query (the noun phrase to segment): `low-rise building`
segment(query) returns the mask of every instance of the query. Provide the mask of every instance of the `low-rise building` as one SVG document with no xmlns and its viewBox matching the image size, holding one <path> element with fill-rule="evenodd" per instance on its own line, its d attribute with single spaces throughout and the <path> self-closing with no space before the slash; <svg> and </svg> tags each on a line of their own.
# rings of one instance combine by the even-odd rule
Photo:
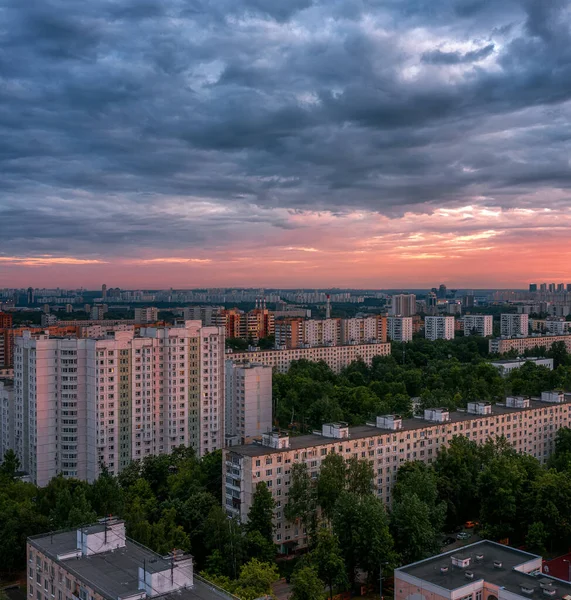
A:
<svg viewBox="0 0 571 600">
<path fill-rule="evenodd" d="M 390 354 L 390 343 L 379 343 L 377 344 L 367 344 L 344 346 L 325 346 L 319 347 L 261 351 L 231 352 L 226 352 L 226 358 L 236 361 L 250 361 L 271 366 L 281 373 L 286 373 L 293 361 L 302 359 L 314 362 L 323 361 L 337 374 L 344 368 L 353 362 L 361 359 L 369 366 L 375 356 L 385 356 Z"/>
<path fill-rule="evenodd" d="M 571 591 L 571 586 L 568 582 L 551 577 L 542 571 L 542 560 L 541 556 L 486 540 L 481 541 L 459 548 L 395 569 L 394 574 L 394 600 L 530 600 L 544 600 L 548 598 L 568 598 Z"/>
<path fill-rule="evenodd" d="M 497 368 L 504 377 L 514 370 L 519 368 L 529 362 L 539 366 L 543 366 L 553 371 L 554 366 L 554 362 L 552 358 L 546 358 L 542 357 L 538 358 L 532 357 L 521 357 L 523 358 L 500 360 L 491 362 L 491 365 Z"/>
<path fill-rule="evenodd" d="M 545 392 L 541 398 L 507 397 L 504 403 L 492 405 L 484 402 L 470 402 L 466 411 L 450 411 L 439 408 L 424 410 L 424 418 L 401 419 L 398 415 L 385 415 L 377 417 L 375 422 L 362 426 L 350 427 L 342 423 L 324 424 L 322 431 L 307 435 L 291 437 L 281 432 L 270 432 L 263 436 L 262 443 L 245 445 L 224 449 L 223 503 L 227 514 L 242 521 L 246 521 L 257 482 L 265 482 L 276 502 L 274 516 L 275 531 L 274 540 L 283 553 L 294 547 L 305 547 L 308 537 L 300 524 L 288 522 L 284 515 L 289 488 L 292 463 L 305 463 L 312 478 L 317 478 L 322 460 L 330 453 L 336 453 L 347 459 L 356 458 L 370 461 L 374 469 L 376 493 L 388 506 L 399 467 L 407 461 L 433 462 L 441 448 L 448 445 L 454 436 L 462 436 L 477 443 L 483 443 L 489 439 L 504 437 L 516 451 L 533 456 L 544 463 L 553 450 L 555 437 L 560 428 L 569 427 L 571 420 L 571 396 L 558 392 Z"/>
<path fill-rule="evenodd" d="M 106 518 L 93 525 L 71 530 L 30 537 L 27 543 L 27 587 L 29 600 L 144 600 L 160 597 L 165 600 L 216 600 L 236 598 L 195 574 L 192 556 L 176 550 L 166 556 L 162 556 L 126 537 L 124 521 L 112 518 Z"/>
</svg>

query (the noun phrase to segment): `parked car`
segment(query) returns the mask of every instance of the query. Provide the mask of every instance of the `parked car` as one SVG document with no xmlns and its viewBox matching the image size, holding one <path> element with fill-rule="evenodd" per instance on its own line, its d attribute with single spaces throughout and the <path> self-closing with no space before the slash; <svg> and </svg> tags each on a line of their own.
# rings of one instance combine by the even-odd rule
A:
<svg viewBox="0 0 571 600">
<path fill-rule="evenodd" d="M 468 532 L 461 532 L 456 535 L 458 540 L 465 540 L 470 538 L 472 534 Z"/>
<path fill-rule="evenodd" d="M 452 537 L 447 537 L 443 540 L 442 544 L 443 546 L 447 546 L 453 544 L 456 540 Z"/>
</svg>

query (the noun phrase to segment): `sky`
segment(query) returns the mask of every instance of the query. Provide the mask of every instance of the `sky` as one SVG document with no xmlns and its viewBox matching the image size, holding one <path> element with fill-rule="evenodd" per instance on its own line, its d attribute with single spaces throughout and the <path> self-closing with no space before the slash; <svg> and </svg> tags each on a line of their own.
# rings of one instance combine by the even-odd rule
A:
<svg viewBox="0 0 571 600">
<path fill-rule="evenodd" d="M 429 288 L 442 283 L 459 288 L 522 287 L 537 281 L 571 282 L 571 144 L 571 4 L 566 0 L 153 0 L 4 0 L 0 5 L 0 288 L 20 286 L 184 288 L 209 286 Z"/>
</svg>

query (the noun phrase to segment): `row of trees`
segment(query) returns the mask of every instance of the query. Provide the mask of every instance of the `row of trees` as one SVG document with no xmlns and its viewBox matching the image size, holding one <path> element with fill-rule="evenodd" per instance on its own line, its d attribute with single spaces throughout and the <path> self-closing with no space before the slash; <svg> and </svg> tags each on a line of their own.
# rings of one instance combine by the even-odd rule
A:
<svg viewBox="0 0 571 600">
<path fill-rule="evenodd" d="M 571 359 L 562 343 L 556 344 L 548 353 L 541 349 L 536 353 L 553 355 L 556 367 L 553 371 L 530 363 L 504 377 L 489 363 L 486 338 L 468 337 L 447 341 L 416 340 L 407 344 L 393 343 L 391 356 L 374 358 L 370 367 L 362 362 L 354 362 L 337 376 L 324 362 L 315 363 L 303 360 L 293 363 L 287 374 L 274 374 L 274 417 L 277 425 L 305 432 L 320 427 L 323 422 L 343 420 L 352 425 L 362 424 L 379 414 L 394 413 L 409 417 L 412 413 L 411 397 L 420 397 L 421 407 L 443 406 L 453 409 L 465 406 L 468 401 L 479 400 L 495 402 L 511 393 L 537 396 L 544 390 L 558 388 L 571 391 Z"/>
</svg>

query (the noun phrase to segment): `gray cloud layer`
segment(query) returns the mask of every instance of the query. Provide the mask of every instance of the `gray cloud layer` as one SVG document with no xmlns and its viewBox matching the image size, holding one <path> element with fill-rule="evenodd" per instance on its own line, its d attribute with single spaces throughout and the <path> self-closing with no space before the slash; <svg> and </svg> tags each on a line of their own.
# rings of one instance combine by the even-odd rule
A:
<svg viewBox="0 0 571 600">
<path fill-rule="evenodd" d="M 257 0 L 95 0 L 85 3 L 68 0 L 5 0 L 0 13 L 0 253 L 56 252 L 80 253 L 134 251 L 143 243 L 160 248 L 204 245 L 215 230 L 231 237 L 261 221 L 281 228 L 290 226 L 276 208 L 380 211 L 386 214 L 478 199 L 489 205 L 538 206 L 537 192 L 568 189 L 571 179 L 569 163 L 571 76 L 570 12 L 566 0 Z M 200 202 L 228 207 L 227 211 L 200 212 Z"/>
</svg>

